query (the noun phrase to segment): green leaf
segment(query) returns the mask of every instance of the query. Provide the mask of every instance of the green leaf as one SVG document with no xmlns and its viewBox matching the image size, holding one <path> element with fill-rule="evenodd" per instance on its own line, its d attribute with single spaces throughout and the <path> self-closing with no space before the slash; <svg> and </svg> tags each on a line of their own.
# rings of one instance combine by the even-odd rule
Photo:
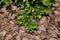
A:
<svg viewBox="0 0 60 40">
<path fill-rule="evenodd" d="M 5 0 L 0 0 L 0 5 L 3 1 Z"/>
<path fill-rule="evenodd" d="M 7 0 L 4 1 L 4 2 L 6 6 L 9 6 L 10 4 L 11 3 Z"/>
<path fill-rule="evenodd" d="M 55 2 L 60 2 L 60 0 L 55 0 Z"/>
<path fill-rule="evenodd" d="M 43 5 L 50 6 L 51 6 L 52 2 L 51 4 L 50 0 L 42 0 Z"/>
<path fill-rule="evenodd" d="M 16 24 L 21 25 L 22 23 L 22 21 L 17 21 Z"/>
</svg>

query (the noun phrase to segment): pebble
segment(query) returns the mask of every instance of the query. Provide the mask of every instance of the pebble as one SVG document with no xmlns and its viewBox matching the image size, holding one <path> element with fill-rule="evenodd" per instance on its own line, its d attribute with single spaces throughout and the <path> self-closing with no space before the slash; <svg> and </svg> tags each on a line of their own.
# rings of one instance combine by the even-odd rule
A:
<svg viewBox="0 0 60 40">
<path fill-rule="evenodd" d="M 12 39 L 12 35 L 11 34 L 7 35 L 7 36 L 5 40 L 11 40 Z"/>
<path fill-rule="evenodd" d="M 52 7 L 52 11 L 56 10 L 55 9 L 55 7 Z"/>
<path fill-rule="evenodd" d="M 40 37 L 42 39 L 46 38 L 47 36 L 45 32 L 41 32 Z"/>
<path fill-rule="evenodd" d="M 40 25 L 42 26 L 38 29 L 42 31 L 46 31 L 46 27 L 45 29 L 44 25 Z"/>
<path fill-rule="evenodd" d="M 12 21 L 9 22 L 12 24 L 14 24 L 14 22 Z"/>
<path fill-rule="evenodd" d="M 29 39 L 25 37 L 21 40 L 29 40 Z"/>
<path fill-rule="evenodd" d="M 39 30 L 38 31 L 34 31 L 35 36 L 36 35 L 38 35 L 43 31 Z"/>
<path fill-rule="evenodd" d="M 13 5 L 11 6 L 13 11 L 14 11 L 18 8 L 17 7 Z"/>
<path fill-rule="evenodd" d="M 52 34 L 49 36 L 57 38 L 57 35 L 56 34 Z"/>
<path fill-rule="evenodd" d="M 6 31 L 5 29 L 4 31 L 2 31 L 3 38 L 5 36 L 7 32 Z"/>
<path fill-rule="evenodd" d="M 16 40 L 21 40 L 20 35 L 17 35 L 16 38 Z"/>
<path fill-rule="evenodd" d="M 39 36 L 35 36 L 35 38 L 36 40 L 40 40 Z"/>
<path fill-rule="evenodd" d="M 51 40 L 56 40 L 58 39 L 52 38 L 48 39 Z"/>
<path fill-rule="evenodd" d="M 60 13 L 60 7 L 59 7 L 57 9 Z"/>
<path fill-rule="evenodd" d="M 58 11 L 54 11 L 54 15 L 57 16 L 59 15 L 60 17 L 60 12 Z"/>
<path fill-rule="evenodd" d="M 53 4 L 53 6 L 58 7 L 60 6 L 60 3 L 57 3 Z"/>
<path fill-rule="evenodd" d="M 40 24 L 44 24 L 46 21 L 46 17 L 44 15 L 40 21 Z"/>
</svg>

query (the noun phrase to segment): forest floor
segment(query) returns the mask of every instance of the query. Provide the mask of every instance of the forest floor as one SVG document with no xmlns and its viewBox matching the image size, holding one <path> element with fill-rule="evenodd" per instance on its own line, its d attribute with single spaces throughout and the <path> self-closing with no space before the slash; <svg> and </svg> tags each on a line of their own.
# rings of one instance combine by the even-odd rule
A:
<svg viewBox="0 0 60 40">
<path fill-rule="evenodd" d="M 12 12 L 10 12 L 4 8 L 2 8 L 2 11 L 4 12 L 0 13 L 0 40 L 60 40 L 60 3 L 56 3 L 52 5 L 55 7 L 52 7 L 52 14 L 51 14 L 48 16 L 43 16 L 41 20 L 37 21 L 36 20 L 36 24 L 37 24 L 39 29 L 34 31 L 32 34 L 26 32 L 26 29 L 22 26 L 18 27 L 20 26 L 16 25 L 16 20 L 14 18 L 14 14 L 13 16 Z M 14 8 L 16 6 L 11 6 Z M 18 8 L 17 7 L 17 9 L 18 9 Z"/>
</svg>

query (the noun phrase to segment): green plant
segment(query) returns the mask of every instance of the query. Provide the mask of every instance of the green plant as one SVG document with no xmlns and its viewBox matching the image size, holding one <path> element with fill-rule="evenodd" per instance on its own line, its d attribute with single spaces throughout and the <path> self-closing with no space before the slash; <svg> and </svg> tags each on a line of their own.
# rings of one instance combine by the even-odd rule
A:
<svg viewBox="0 0 60 40">
<path fill-rule="evenodd" d="M 20 16 L 17 16 L 17 21 L 16 23 L 19 25 L 23 25 L 27 30 L 30 34 L 31 33 L 36 29 L 38 29 L 37 25 L 32 21 L 31 16 L 36 19 L 41 19 L 42 17 L 42 15 L 46 14 L 44 15 L 49 15 L 47 14 L 51 13 L 51 9 L 50 9 L 52 5 L 55 1 L 56 0 L 15 0 L 15 4 L 19 7 L 20 7 L 24 10 L 23 11 L 20 15 Z M 19 17 L 19 20 L 18 18 Z"/>
<path fill-rule="evenodd" d="M 10 4 L 9 0 L 0 0 L 0 7 L 2 5 L 6 7 L 10 5 Z"/>
<path fill-rule="evenodd" d="M 29 33 L 32 33 L 35 29 L 38 29 L 38 27 L 36 26 L 36 24 L 32 21 L 31 17 L 29 15 L 28 16 L 26 11 L 28 11 L 26 10 L 23 14 L 20 14 L 20 16 L 18 16 L 18 14 L 16 12 L 15 15 L 17 17 L 17 20 L 16 22 L 18 25 L 21 25 L 25 27 Z M 25 12 L 26 12 L 26 13 Z"/>
<path fill-rule="evenodd" d="M 34 21 L 33 23 L 31 16 L 35 19 L 40 19 L 44 16 L 42 15 L 49 15 L 50 12 L 51 14 L 51 8 L 52 4 L 56 2 L 60 2 L 59 0 L 12 0 L 14 5 L 18 6 L 16 7 L 21 7 L 23 11 L 20 13 L 16 12 L 18 13 L 15 13 L 15 17 L 17 17 L 16 22 L 18 25 L 21 25 L 25 27 L 29 33 L 31 33 L 36 29 L 38 29 L 37 25 L 36 25 Z M 2 5 L 6 7 L 13 4 L 10 4 L 10 1 L 8 0 L 0 0 L 0 8 L 1 6 Z"/>
</svg>

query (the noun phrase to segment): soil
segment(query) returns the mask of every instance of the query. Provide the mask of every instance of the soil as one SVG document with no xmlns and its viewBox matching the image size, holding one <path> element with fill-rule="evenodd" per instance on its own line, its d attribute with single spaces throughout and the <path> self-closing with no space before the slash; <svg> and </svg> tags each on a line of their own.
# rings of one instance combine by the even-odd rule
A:
<svg viewBox="0 0 60 40">
<path fill-rule="evenodd" d="M 15 18 L 13 14 L 14 11 L 19 11 L 17 10 L 22 11 L 20 9 L 14 6 L 11 7 L 15 9 L 12 10 L 11 8 L 12 12 L 8 10 L 5 9 L 7 8 L 2 8 L 2 12 L 0 12 L 0 40 L 60 40 L 60 3 L 56 3 L 52 5 L 55 7 L 52 7 L 52 14 L 50 14 L 50 15 L 46 17 L 47 16 L 43 16 L 41 20 L 37 21 L 36 20 L 36 24 L 37 24 L 39 29 L 34 31 L 32 34 L 26 32 L 26 29 L 22 26 L 20 26 L 16 25 L 16 20 L 13 18 Z"/>
</svg>

